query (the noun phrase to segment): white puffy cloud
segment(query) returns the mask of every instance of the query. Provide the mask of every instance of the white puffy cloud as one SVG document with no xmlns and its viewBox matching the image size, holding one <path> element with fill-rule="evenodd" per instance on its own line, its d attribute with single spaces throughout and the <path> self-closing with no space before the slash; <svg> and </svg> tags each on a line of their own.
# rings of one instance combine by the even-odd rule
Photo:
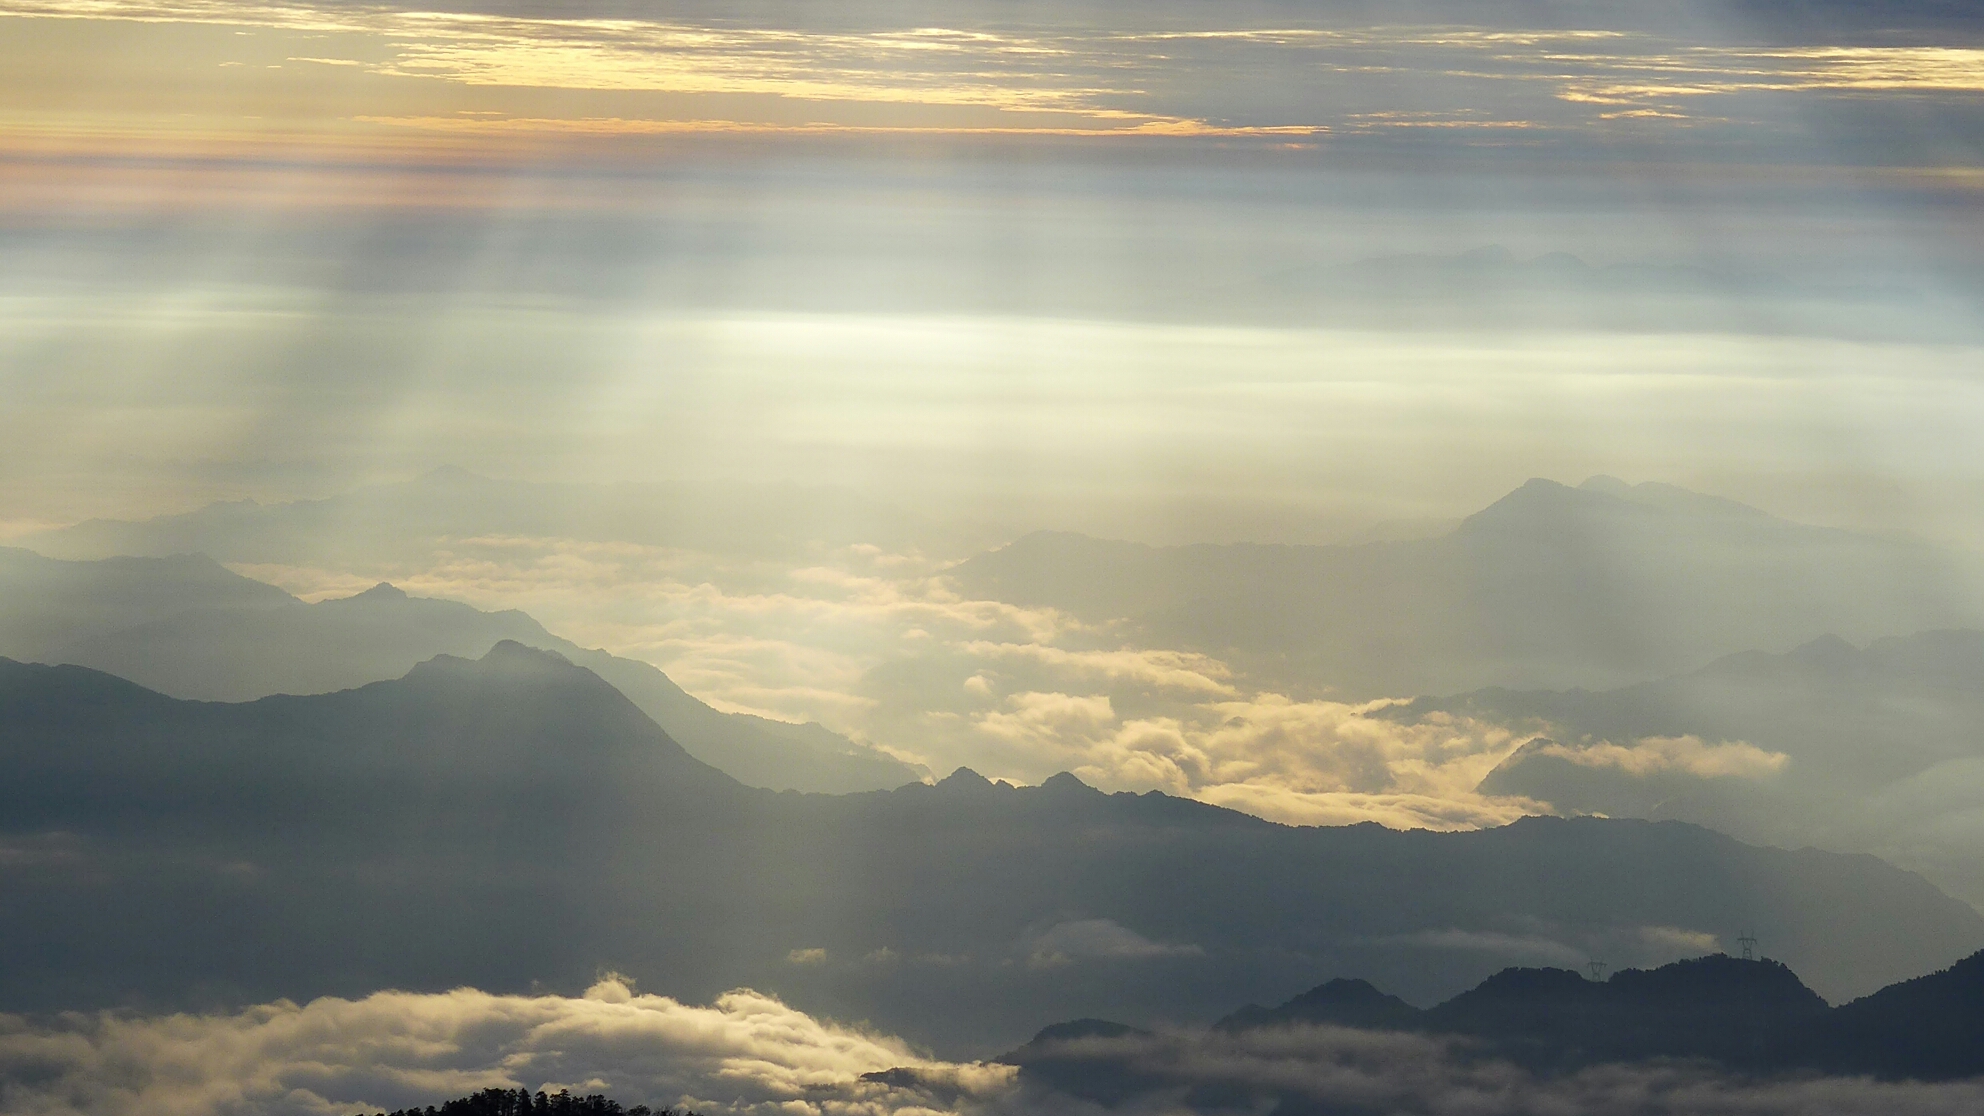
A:
<svg viewBox="0 0 1984 1116">
<path fill-rule="evenodd" d="M 487 1087 L 603 1091 L 627 1103 L 686 1105 L 706 1113 L 863 1116 L 923 1111 L 927 1098 L 861 1079 L 863 1074 L 899 1066 L 925 1069 L 963 1098 L 1004 1089 L 1013 1072 L 1007 1067 L 932 1063 L 898 1039 L 812 1018 L 772 997 L 744 989 L 727 993 L 708 1006 L 691 1006 L 663 996 L 637 994 L 621 979 L 608 976 L 579 997 L 494 995 L 466 988 L 436 995 L 386 991 L 356 1000 L 326 998 L 299 1005 L 283 1000 L 231 1014 L 142 1017 L 123 1013 L 71 1014 L 47 1023 L 0 1019 L 0 1110 L 19 1116 L 215 1116 L 249 1112 L 271 1116 L 321 1116 L 426 1104 Z"/>
<path fill-rule="evenodd" d="M 1108 696 L 1026 692 L 1008 696 L 1002 707 L 978 714 L 976 727 L 1039 765 L 1062 767 L 1105 789 L 1159 789 L 1293 824 L 1343 824 L 1370 820 L 1398 828 L 1455 829 L 1500 824 L 1549 809 L 1528 799 L 1478 795 L 1479 782 L 1521 744 L 1519 736 L 1505 727 L 1439 713 L 1407 722 L 1376 715 L 1389 704 L 1298 701 L 1272 692 L 1194 704 L 1174 703 L 1162 715 L 1119 719 Z"/>
</svg>

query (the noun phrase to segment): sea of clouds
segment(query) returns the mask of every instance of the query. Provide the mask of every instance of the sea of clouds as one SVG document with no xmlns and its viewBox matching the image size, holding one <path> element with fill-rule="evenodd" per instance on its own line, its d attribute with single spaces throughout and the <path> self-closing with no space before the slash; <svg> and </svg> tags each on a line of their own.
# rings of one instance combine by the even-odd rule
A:
<svg viewBox="0 0 1984 1116">
<path fill-rule="evenodd" d="M 1016 1116 L 1020 1113 L 1181 1113 L 1287 1104 L 1287 1110 L 1509 1116 L 1550 1113 L 1906 1115 L 1984 1110 L 1984 1082 L 1925 1084 L 1810 1077 L 1745 1080 L 1699 1064 L 1663 1061 L 1543 1077 L 1440 1038 L 1317 1027 L 1223 1035 L 1178 1030 L 1083 1040 L 1074 1052 L 1130 1068 L 1143 1087 L 1109 1106 L 1068 1096 L 997 1062 L 946 1062 L 920 1053 L 903 1039 L 809 1016 L 771 996 L 740 988 L 701 1006 L 635 991 L 625 979 L 608 974 L 580 996 L 500 995 L 469 989 L 433 994 L 386 991 L 355 1000 L 280 1001 L 217 1014 L 72 1013 L 42 1020 L 0 1016 L 0 1111 L 23 1116 L 338 1116 L 430 1103 L 489 1087 L 603 1092 L 620 1100 L 738 1116 Z"/>
</svg>

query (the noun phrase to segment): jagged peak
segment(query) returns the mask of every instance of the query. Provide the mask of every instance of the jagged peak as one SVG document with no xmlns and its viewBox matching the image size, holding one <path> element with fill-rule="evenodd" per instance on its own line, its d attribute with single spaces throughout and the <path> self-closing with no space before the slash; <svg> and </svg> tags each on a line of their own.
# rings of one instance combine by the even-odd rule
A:
<svg viewBox="0 0 1984 1116">
<path fill-rule="evenodd" d="M 969 767 L 961 766 L 934 785 L 940 788 L 955 790 L 966 790 L 987 789 L 993 785 L 990 780 Z"/>
<path fill-rule="evenodd" d="M 1095 1038 L 1119 1038 L 1129 1036 L 1148 1036 L 1151 1032 L 1143 1029 L 1113 1021 L 1089 1017 L 1047 1025 L 1035 1034 L 1028 1045 L 1063 1042 Z"/>
<path fill-rule="evenodd" d="M 408 678 L 432 675 L 474 677 L 501 675 L 520 679 L 532 677 L 544 678 L 580 675 L 597 680 L 597 676 L 575 664 L 559 653 L 531 647 L 513 640 L 505 639 L 497 642 L 478 660 L 446 654 L 437 655 L 415 666 Z"/>
<path fill-rule="evenodd" d="M 1288 1003 L 1357 1000 L 1377 998 L 1392 998 L 1367 980 L 1360 978 L 1336 977 L 1292 998 Z"/>
<path fill-rule="evenodd" d="M 1634 516 L 1656 520 L 1671 518 L 1756 524 L 1778 522 L 1765 511 L 1724 497 L 1709 495 L 1667 483 L 1650 481 L 1633 484 L 1609 475 L 1597 474 L 1574 487 L 1546 478 L 1532 478 L 1463 521 L 1462 530 L 1479 530 L 1492 524 L 1513 525 L 1529 531 L 1563 518 L 1597 515 L 1609 517 Z"/>
<path fill-rule="evenodd" d="M 564 655 L 556 651 L 532 647 L 512 639 L 502 639 L 495 643 L 479 662 L 488 663 L 527 662 L 560 665 L 570 667 L 575 665 Z"/>
<path fill-rule="evenodd" d="M 1070 772 L 1062 771 L 1050 777 L 1040 784 L 1039 789 L 1059 793 L 1070 793 L 1098 794 L 1101 793 Z"/>
</svg>

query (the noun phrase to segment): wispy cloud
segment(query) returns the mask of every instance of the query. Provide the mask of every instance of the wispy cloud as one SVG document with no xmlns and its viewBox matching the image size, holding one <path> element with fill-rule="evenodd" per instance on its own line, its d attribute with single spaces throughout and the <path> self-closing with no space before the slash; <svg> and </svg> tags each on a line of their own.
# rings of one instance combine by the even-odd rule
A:
<svg viewBox="0 0 1984 1116">
<path fill-rule="evenodd" d="M 1672 122 L 1728 121 L 1736 109 L 1699 103 L 1737 93 L 1933 95 L 1963 99 L 1984 91 L 1984 51 L 1963 46 L 1853 42 L 1793 47 L 1735 46 L 1618 28 L 1523 29 L 1461 26 L 1191 27 L 1154 31 L 1125 28 L 1102 13 L 1034 26 L 955 23 L 922 27 L 752 23 L 741 19 L 609 18 L 388 7 L 127 0 L 3 0 L 0 15 L 201 26 L 335 41 L 342 51 L 305 47 L 276 58 L 404 81 L 402 111 L 352 111 L 344 122 L 460 136 L 620 136 L 695 133 L 915 133 L 1260 137 L 1439 131 L 1456 134 L 1538 131 L 1588 132 Z M 518 91 L 652 96 L 634 113 L 518 111 Z M 435 82 L 499 96 L 474 112 L 423 111 Z M 1311 93 L 1264 101 L 1247 92 L 1263 73 Z"/>
<path fill-rule="evenodd" d="M 1771 752 L 1742 741 L 1707 743 L 1695 736 L 1649 737 L 1624 745 L 1604 741 L 1572 746 L 1552 742 L 1535 749 L 1534 754 L 1556 757 L 1581 766 L 1614 768 L 1631 775 L 1642 776 L 1671 771 L 1707 778 L 1760 779 L 1783 771 L 1789 761 L 1788 754 Z"/>
<path fill-rule="evenodd" d="M 1059 922 L 1029 935 L 1023 944 L 1028 966 L 1036 968 L 1053 968 L 1085 961 L 1134 961 L 1202 955 L 1204 951 L 1198 945 L 1165 943 L 1152 940 L 1110 919 L 1079 919 Z"/>
</svg>

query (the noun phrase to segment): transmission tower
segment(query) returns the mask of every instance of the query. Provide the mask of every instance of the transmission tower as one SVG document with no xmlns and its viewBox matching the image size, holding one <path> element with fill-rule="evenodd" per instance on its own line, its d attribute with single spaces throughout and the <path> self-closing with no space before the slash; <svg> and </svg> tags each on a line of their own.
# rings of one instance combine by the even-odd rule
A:
<svg viewBox="0 0 1984 1116">
<path fill-rule="evenodd" d="M 1737 942 L 1740 948 L 1741 959 L 1745 961 L 1752 961 L 1756 959 L 1757 947 L 1757 939 L 1753 931 L 1747 929 L 1740 932 Z"/>
<path fill-rule="evenodd" d="M 1586 968 L 1589 975 L 1589 979 L 1595 982 L 1602 982 L 1607 965 L 1603 960 L 1593 959 L 1587 962 Z"/>
</svg>

